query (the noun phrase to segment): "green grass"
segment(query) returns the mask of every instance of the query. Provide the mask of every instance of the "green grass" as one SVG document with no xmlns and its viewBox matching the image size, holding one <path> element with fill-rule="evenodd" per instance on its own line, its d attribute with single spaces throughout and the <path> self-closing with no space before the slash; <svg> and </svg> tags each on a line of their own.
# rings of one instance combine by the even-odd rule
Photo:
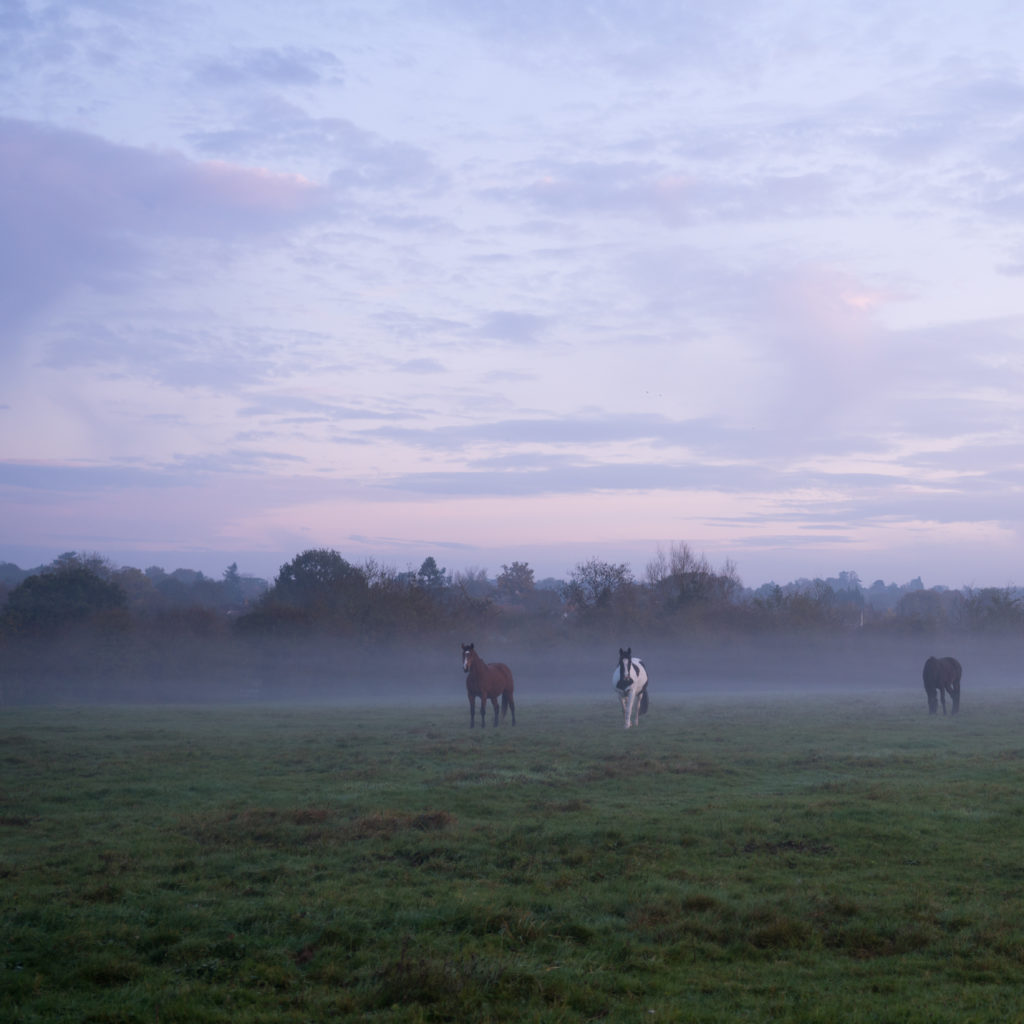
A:
<svg viewBox="0 0 1024 1024">
<path fill-rule="evenodd" d="M 521 706 L 518 727 L 469 731 L 460 699 L 447 707 L 371 709 L 5 709 L 0 720 L 0 1018 L 10 1022 L 602 1021 L 1017 1021 L 1024 974 L 1024 698 L 971 698 L 958 718 L 929 717 L 917 690 L 902 700 L 658 700 L 638 731 L 624 732 L 616 700 Z"/>
</svg>

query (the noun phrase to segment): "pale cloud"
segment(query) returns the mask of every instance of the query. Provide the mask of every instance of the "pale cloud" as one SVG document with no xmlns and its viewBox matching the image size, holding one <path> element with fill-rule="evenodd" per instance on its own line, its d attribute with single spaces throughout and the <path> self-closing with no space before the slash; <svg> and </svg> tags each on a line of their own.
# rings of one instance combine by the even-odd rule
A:
<svg viewBox="0 0 1024 1024">
<path fill-rule="evenodd" d="M 481 337 L 519 344 L 534 344 L 546 327 L 546 318 L 528 313 L 509 311 L 496 311 L 487 315 L 477 332 Z"/>
<path fill-rule="evenodd" d="M 834 203 L 832 181 L 823 174 L 773 175 L 746 181 L 713 180 L 697 177 L 685 170 L 647 164 L 602 162 L 553 167 L 520 188 L 495 189 L 486 193 L 490 198 L 507 201 L 523 201 L 550 214 L 566 216 L 595 215 L 654 218 L 673 225 L 714 220 L 752 220 L 806 217 L 828 211 Z"/>
<path fill-rule="evenodd" d="M 395 368 L 398 372 L 416 375 L 431 375 L 445 372 L 445 366 L 434 358 L 421 358 L 406 360 L 396 364 Z"/>
<path fill-rule="evenodd" d="M 292 102 L 264 98 L 247 102 L 244 114 L 229 128 L 191 133 L 190 140 L 202 153 L 245 160 L 270 158 L 278 162 L 287 161 L 292 153 L 302 153 L 302 163 L 309 163 L 313 157 L 323 169 L 326 181 L 333 189 L 343 192 L 354 189 L 389 192 L 397 188 L 433 191 L 445 186 L 447 176 L 434 162 L 429 152 L 419 146 L 390 139 L 360 127 L 351 120 L 335 117 L 312 117 Z"/>
<path fill-rule="evenodd" d="M 210 59 L 199 63 L 196 74 L 200 84 L 218 87 L 248 87 L 261 84 L 272 86 L 316 85 L 328 80 L 335 85 L 343 84 L 343 70 L 341 62 L 329 51 L 317 48 L 275 47 L 234 48 L 224 57 Z"/>
<path fill-rule="evenodd" d="M 118 145 L 87 135 L 4 118 L 0 123 L 0 227 L 6 242 L 0 250 L 0 306 L 6 330 L 13 335 L 23 322 L 77 284 L 116 290 L 138 276 L 158 240 L 190 238 L 238 241 L 293 228 L 325 213 L 328 199 L 322 187 L 298 177 L 210 162 L 197 162 L 178 154 Z"/>
</svg>

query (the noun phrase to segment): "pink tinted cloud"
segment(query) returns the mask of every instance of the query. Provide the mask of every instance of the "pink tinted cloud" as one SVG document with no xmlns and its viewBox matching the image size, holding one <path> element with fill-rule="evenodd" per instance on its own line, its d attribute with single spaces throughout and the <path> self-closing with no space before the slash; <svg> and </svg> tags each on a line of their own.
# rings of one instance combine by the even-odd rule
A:
<svg viewBox="0 0 1024 1024">
<path fill-rule="evenodd" d="M 179 153 L 116 144 L 94 136 L 12 119 L 0 119 L 0 329 L 12 330 L 76 284 L 108 284 L 115 275 L 122 282 L 144 265 L 151 246 L 166 238 L 209 238 L 227 241 L 286 231 L 329 212 L 329 190 L 298 176 L 217 163 L 194 161 Z"/>
<path fill-rule="evenodd" d="M 118 145 L 93 136 L 12 120 L 0 120 L 0 214 L 5 222 L 40 228 L 47 234 L 63 224 L 63 230 L 151 232 L 199 235 L 272 230 L 293 225 L 297 220 L 325 213 L 327 190 L 300 176 L 234 166 L 225 163 L 193 161 L 179 153 Z"/>
<path fill-rule="evenodd" d="M 326 203 L 326 191 L 301 175 L 282 174 L 260 169 L 241 168 L 219 161 L 190 164 L 197 196 L 226 208 L 252 212 L 259 211 L 266 217 L 298 218 L 321 213 Z"/>
</svg>

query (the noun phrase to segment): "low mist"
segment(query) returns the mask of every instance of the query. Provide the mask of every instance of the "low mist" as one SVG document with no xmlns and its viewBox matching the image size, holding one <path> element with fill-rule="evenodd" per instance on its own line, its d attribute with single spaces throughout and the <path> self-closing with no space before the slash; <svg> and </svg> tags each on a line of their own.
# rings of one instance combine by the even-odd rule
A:
<svg viewBox="0 0 1024 1024">
<path fill-rule="evenodd" d="M 226 632 L 213 636 L 131 636 L 84 633 L 8 646 L 1 679 L 5 704 L 88 703 L 266 703 L 390 705 L 450 703 L 461 710 L 467 705 L 459 641 L 473 641 L 484 660 L 508 663 L 515 678 L 517 708 L 527 719 L 530 703 L 581 697 L 614 700 L 612 681 L 619 646 L 630 646 L 647 667 L 654 706 L 660 697 L 769 696 L 791 691 L 853 696 L 870 692 L 905 693 L 924 704 L 921 670 L 927 656 L 953 654 L 963 663 L 964 708 L 969 711 L 971 694 L 1016 689 L 1020 684 L 1021 641 L 1015 637 L 888 637 L 863 631 L 842 635 L 794 634 L 733 634 L 718 637 L 656 639 L 645 643 L 627 635 L 604 641 L 572 639 L 535 645 L 498 636 L 467 636 L 373 643 L 319 635 L 251 640 Z"/>
</svg>

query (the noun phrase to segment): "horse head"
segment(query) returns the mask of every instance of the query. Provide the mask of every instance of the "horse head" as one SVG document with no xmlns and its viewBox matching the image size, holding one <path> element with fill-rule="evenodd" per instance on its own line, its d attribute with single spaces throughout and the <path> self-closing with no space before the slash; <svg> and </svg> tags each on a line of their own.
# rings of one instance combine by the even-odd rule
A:
<svg viewBox="0 0 1024 1024">
<path fill-rule="evenodd" d="M 631 647 L 624 650 L 619 648 L 619 680 L 618 685 L 623 688 L 630 684 L 632 677 L 632 668 Z"/>
<path fill-rule="evenodd" d="M 470 671 L 472 660 L 476 657 L 474 647 L 474 643 L 464 644 L 461 645 L 462 649 L 463 661 L 463 669 L 466 674 Z"/>
</svg>

